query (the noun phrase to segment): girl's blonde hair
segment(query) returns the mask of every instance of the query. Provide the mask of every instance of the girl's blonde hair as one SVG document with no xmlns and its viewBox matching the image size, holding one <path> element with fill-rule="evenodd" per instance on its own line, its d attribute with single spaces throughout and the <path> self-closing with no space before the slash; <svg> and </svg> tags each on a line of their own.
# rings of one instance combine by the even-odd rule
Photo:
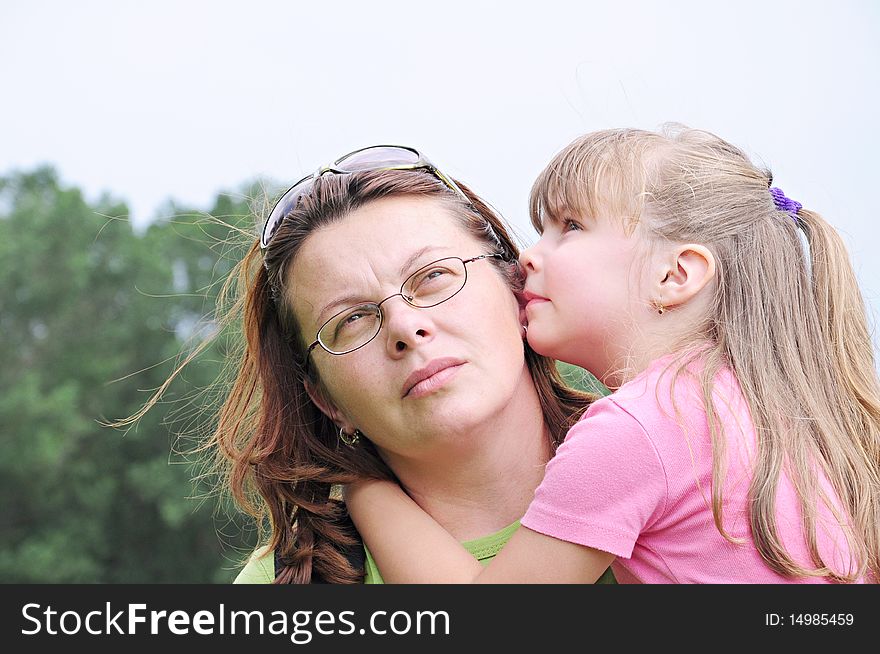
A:
<svg viewBox="0 0 880 654">
<path fill-rule="evenodd" d="M 862 297 L 845 246 L 836 231 L 816 213 L 802 208 L 795 214 L 778 210 L 770 192 L 771 172 L 757 168 L 741 150 L 708 132 L 672 125 L 659 133 L 630 129 L 600 131 L 583 136 L 559 153 L 536 180 L 530 199 L 532 223 L 541 232 L 544 220 L 564 217 L 567 212 L 621 216 L 655 242 L 697 242 L 709 247 L 716 259 L 717 282 L 710 310 L 685 336 L 683 342 L 708 342 L 707 348 L 685 350 L 675 364 L 677 376 L 697 357 L 703 364 L 700 380 L 713 444 L 712 510 L 717 528 L 731 542 L 722 522 L 722 483 L 724 479 L 724 437 L 712 396 L 712 380 L 724 365 L 734 370 L 750 409 L 758 444 L 749 494 L 752 535 L 759 552 L 772 569 L 786 576 L 818 576 L 849 582 L 868 575 L 880 580 L 880 391 Z M 812 570 L 794 561 L 780 539 L 775 520 L 775 492 L 783 471 L 793 480 L 802 508 L 804 537 L 812 557 Z M 833 570 L 821 557 L 817 542 L 817 508 L 822 501 L 847 529 L 847 537 L 857 565 L 848 571 Z M 845 514 L 821 491 L 820 474 L 826 475 Z"/>
</svg>

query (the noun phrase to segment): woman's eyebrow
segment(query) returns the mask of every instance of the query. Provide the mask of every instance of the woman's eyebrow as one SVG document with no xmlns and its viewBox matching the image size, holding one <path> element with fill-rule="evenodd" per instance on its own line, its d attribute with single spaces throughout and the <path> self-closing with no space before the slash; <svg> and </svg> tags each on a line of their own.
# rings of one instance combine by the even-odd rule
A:
<svg viewBox="0 0 880 654">
<path fill-rule="evenodd" d="M 317 321 L 320 327 L 324 323 L 326 314 L 328 314 L 331 309 L 342 307 L 354 306 L 360 304 L 366 303 L 367 301 L 359 299 L 362 296 L 360 296 L 350 294 L 345 296 L 335 299 L 324 306 L 319 313 L 317 317 Z"/>
<path fill-rule="evenodd" d="M 404 262 L 399 271 L 399 275 L 403 278 L 408 273 L 415 263 L 417 261 L 424 255 L 429 252 L 444 249 L 442 246 L 425 246 L 415 252 Z"/>
<path fill-rule="evenodd" d="M 317 317 L 318 324 L 323 324 L 326 315 L 332 308 L 353 306 L 367 301 L 362 299 L 362 296 L 350 294 L 337 298 L 324 305 Z M 421 248 L 408 257 L 401 267 L 398 274 L 402 282 L 416 262 L 426 254 L 433 251 L 447 249 L 443 246 L 428 245 Z"/>
</svg>

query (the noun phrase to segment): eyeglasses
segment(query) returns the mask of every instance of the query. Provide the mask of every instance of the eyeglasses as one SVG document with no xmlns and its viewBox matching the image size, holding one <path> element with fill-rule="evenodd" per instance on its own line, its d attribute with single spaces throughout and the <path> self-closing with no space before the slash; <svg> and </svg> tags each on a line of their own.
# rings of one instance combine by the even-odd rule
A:
<svg viewBox="0 0 880 654">
<path fill-rule="evenodd" d="M 340 174 L 349 174 L 357 172 L 388 170 L 410 170 L 425 169 L 432 173 L 449 188 L 470 204 L 469 199 L 452 179 L 443 174 L 422 154 L 414 148 L 392 145 L 378 145 L 360 149 L 345 155 L 328 165 L 320 168 L 314 173 L 301 179 L 286 191 L 272 209 L 261 233 L 260 245 L 263 250 L 267 247 L 287 214 L 294 209 L 302 196 L 310 191 L 313 181 L 327 173 Z"/>
<path fill-rule="evenodd" d="M 306 358 L 307 362 L 313 349 L 319 345 L 330 354 L 339 355 L 350 353 L 366 345 L 378 335 L 383 323 L 382 304 L 399 295 L 410 305 L 417 308 L 429 308 L 449 300 L 462 290 L 467 280 L 467 264 L 484 259 L 494 258 L 503 259 L 503 254 L 494 253 L 463 260 L 457 257 L 447 257 L 428 264 L 418 269 L 403 282 L 399 292 L 384 299 L 378 303 L 365 303 L 346 308 L 334 315 L 321 326 L 316 335 L 316 339 L 308 348 Z"/>
</svg>

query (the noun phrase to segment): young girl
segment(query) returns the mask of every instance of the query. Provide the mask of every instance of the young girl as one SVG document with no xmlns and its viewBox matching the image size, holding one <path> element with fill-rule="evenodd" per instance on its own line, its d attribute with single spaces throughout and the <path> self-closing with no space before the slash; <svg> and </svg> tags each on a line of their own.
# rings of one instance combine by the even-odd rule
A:
<svg viewBox="0 0 880 654">
<path fill-rule="evenodd" d="M 676 128 L 661 134 L 636 130 L 609 130 L 585 135 L 559 153 L 534 183 L 530 215 L 542 239 L 520 257 L 527 276 L 523 295 L 528 341 L 537 352 L 585 367 L 616 392 L 592 404 L 551 461 L 517 532 L 486 570 L 394 484 L 374 481 L 346 489 L 350 512 L 387 582 L 593 582 L 610 563 L 619 582 L 669 583 L 876 582 L 880 566 L 880 392 L 862 299 L 842 241 L 821 217 L 789 199 L 737 148 L 705 131 Z"/>
</svg>

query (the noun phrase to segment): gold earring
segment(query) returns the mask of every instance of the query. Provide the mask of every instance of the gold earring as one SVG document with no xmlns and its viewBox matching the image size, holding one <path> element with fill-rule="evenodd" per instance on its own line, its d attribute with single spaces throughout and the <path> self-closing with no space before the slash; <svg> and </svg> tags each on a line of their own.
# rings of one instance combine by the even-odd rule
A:
<svg viewBox="0 0 880 654">
<path fill-rule="evenodd" d="M 658 315 L 662 315 L 666 309 L 662 302 L 658 300 L 652 300 L 651 305 L 653 308 L 657 310 Z"/>
<path fill-rule="evenodd" d="M 354 447 L 359 441 L 362 434 L 358 429 L 355 429 L 353 433 L 349 434 L 350 433 L 345 432 L 343 427 L 340 426 L 338 436 L 339 440 L 349 447 Z"/>
</svg>

